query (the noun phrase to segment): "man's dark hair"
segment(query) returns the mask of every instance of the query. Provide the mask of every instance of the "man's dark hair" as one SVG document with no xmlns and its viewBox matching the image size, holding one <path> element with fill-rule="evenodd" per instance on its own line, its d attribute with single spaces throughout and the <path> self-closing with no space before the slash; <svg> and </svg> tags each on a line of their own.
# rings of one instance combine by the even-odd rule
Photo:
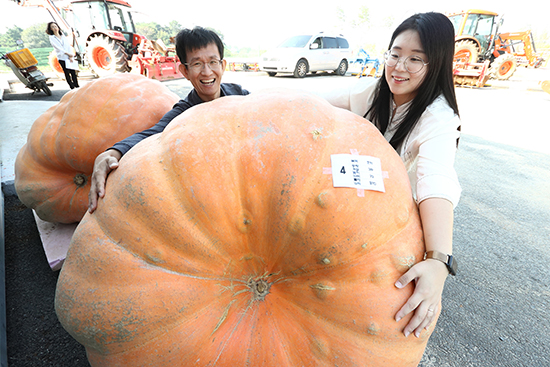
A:
<svg viewBox="0 0 550 367">
<path fill-rule="evenodd" d="M 183 29 L 175 36 L 176 51 L 181 63 L 186 63 L 187 52 L 191 52 L 208 46 L 209 44 L 214 43 L 217 47 L 222 60 L 224 57 L 224 46 L 222 41 L 218 35 L 213 31 L 198 26 L 192 29 Z"/>
</svg>

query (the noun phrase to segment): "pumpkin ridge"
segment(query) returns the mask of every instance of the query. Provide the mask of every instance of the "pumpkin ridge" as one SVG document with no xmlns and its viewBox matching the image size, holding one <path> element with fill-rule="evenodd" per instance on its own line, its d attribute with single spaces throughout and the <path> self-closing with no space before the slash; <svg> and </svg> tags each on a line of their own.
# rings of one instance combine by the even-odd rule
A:
<svg viewBox="0 0 550 367">
<path fill-rule="evenodd" d="M 144 339 L 141 343 L 136 343 L 131 347 L 125 347 L 125 349 L 117 352 L 108 351 L 108 348 L 101 353 L 108 353 L 113 356 L 118 356 L 131 354 L 132 351 L 139 348 L 150 344 L 163 337 L 164 331 L 177 328 L 189 321 L 178 317 L 174 317 L 168 320 L 169 324 L 165 322 L 163 329 L 159 329 L 155 334 L 154 331 L 147 330 L 147 339 Z M 120 246 L 105 235 L 105 238 L 111 245 L 117 247 L 122 252 L 132 257 L 141 264 L 143 259 L 136 257 L 125 249 L 120 247 Z M 209 314 L 209 308 L 207 303 L 204 307 L 196 308 L 196 312 L 191 315 L 200 318 Z M 61 310 L 63 302 L 61 302 L 62 297 L 58 293 L 56 296 L 56 309 Z M 182 276 L 182 274 L 173 272 L 153 265 L 156 270 L 178 276 Z M 65 299 L 70 300 L 75 299 L 75 297 L 66 296 Z M 200 280 L 212 281 L 216 279 L 205 278 Z M 191 275 L 190 277 L 197 279 L 199 278 Z M 93 221 L 87 223 L 94 225 Z M 226 281 L 226 279 L 217 279 L 222 281 Z M 240 281 L 237 279 L 232 279 L 232 281 Z M 214 298 L 211 302 L 217 302 Z M 82 342 L 82 338 L 76 338 Z M 111 344 L 116 344 L 116 342 L 112 342 Z M 97 330 L 97 332 L 101 332 L 101 330 Z M 69 266 L 73 264 L 68 263 Z M 95 225 L 98 225 L 96 221 Z"/>
<path fill-rule="evenodd" d="M 374 325 L 369 328 L 362 330 L 351 328 L 346 325 L 339 324 L 339 320 L 328 318 L 326 314 L 316 313 L 305 308 L 301 305 L 291 301 L 285 300 L 301 311 L 300 317 L 294 317 L 301 322 L 294 323 L 303 330 L 303 335 L 307 337 L 311 344 L 317 345 L 313 342 L 319 335 L 323 335 L 326 339 L 345 339 L 348 343 L 352 344 L 352 342 L 349 338 L 350 334 L 357 336 L 358 338 L 367 337 L 373 337 L 378 336 L 377 326 Z M 322 332 L 318 330 L 315 332 L 307 325 L 314 324 L 324 331 Z M 287 338 L 289 346 L 298 342 L 291 337 Z M 345 354 L 345 351 L 338 352 L 335 348 L 332 348 L 333 354 Z M 302 321 L 305 316 L 311 321 L 308 323 Z M 327 344 L 339 345 L 333 341 L 332 342 Z M 364 344 L 356 347 L 363 348 L 366 346 Z M 321 322 L 325 326 L 318 326 Z M 334 329 L 338 329 L 339 333 L 334 331 Z M 292 311 L 287 314 L 293 315 Z M 274 321 L 275 326 L 278 326 L 276 322 Z M 374 341 L 369 341 L 368 344 L 370 344 Z M 296 364 L 289 364 L 290 367 Z M 329 334 L 327 330 L 332 330 Z M 398 340 L 393 340 L 394 344 Z M 344 337 L 343 335 L 347 335 L 349 337 Z M 406 341 L 403 335 L 403 341 Z M 367 318 L 369 315 L 365 315 Z"/>
<path fill-rule="evenodd" d="M 98 225 L 103 231 L 106 237 L 112 245 L 118 247 L 122 251 L 124 251 L 131 255 L 147 266 L 160 271 L 170 274 L 194 279 L 198 280 L 211 281 L 233 281 L 245 284 L 245 282 L 237 278 L 231 277 L 215 277 L 217 276 L 210 277 L 181 272 L 176 270 L 171 269 L 166 267 L 166 263 L 161 266 L 150 260 L 147 260 L 147 256 L 138 252 L 134 251 L 130 248 L 126 246 L 124 246 L 118 241 L 109 235 L 107 228 L 104 228 L 102 223 L 97 223 Z"/>
<path fill-rule="evenodd" d="M 141 166 L 147 160 L 147 165 L 151 170 L 151 174 L 146 177 L 136 177 L 137 184 L 134 189 L 138 190 L 146 184 L 158 188 L 154 196 L 177 197 L 177 205 L 172 206 L 167 210 L 182 223 L 186 221 L 193 222 L 201 226 L 201 222 L 196 220 L 195 208 L 181 191 L 182 184 L 171 179 L 167 176 L 173 171 L 167 158 L 162 159 L 162 164 L 154 164 L 154 162 L 160 162 L 162 157 L 142 155 L 135 156 L 133 149 L 121 159 L 121 165 L 130 166 L 141 160 Z M 104 207 L 125 204 L 117 198 L 128 196 L 126 187 L 133 181 L 134 177 L 120 177 L 117 170 L 111 173 L 112 177 L 108 180 L 104 201 L 98 209 L 102 211 Z M 132 228 L 124 229 L 120 226 L 115 228 L 113 220 L 118 215 L 113 213 L 113 217 L 108 216 L 101 220 L 101 229 L 110 236 L 121 236 L 126 233 L 132 234 Z M 184 241 L 189 243 L 193 242 L 207 244 L 213 239 L 207 235 L 208 231 L 201 227 L 200 229 L 186 232 L 189 237 Z M 122 247 L 143 259 L 146 259 L 145 249 L 134 243 L 133 237 L 128 237 Z M 153 226 L 147 230 L 147 236 L 153 236 L 152 243 L 161 243 L 167 236 L 166 228 Z M 147 203 L 152 202 L 148 196 L 145 204 L 138 207 L 145 217 L 151 218 L 166 215 L 162 213 L 158 213 L 155 208 Z M 219 251 L 218 247 L 208 247 L 201 250 L 210 257 L 222 257 L 226 254 Z M 154 137 L 150 137 L 139 144 L 156 145 L 160 142 Z M 175 250 L 179 257 L 188 250 L 183 246 L 178 246 Z M 199 269 L 204 262 L 201 260 L 193 262 L 190 268 Z M 181 273 L 170 264 L 164 263 L 164 267 L 169 266 L 175 273 Z M 177 228 L 170 227 L 168 232 L 171 237 Z M 171 184 L 164 186 L 157 185 L 163 180 Z M 146 148 L 147 153 L 152 149 Z M 218 242 L 224 241 L 218 238 Z M 144 182 L 139 182 L 140 178 Z M 138 224 L 133 222 L 133 226 Z M 179 210 L 176 212 L 171 210 Z"/>
<path fill-rule="evenodd" d="M 229 343 L 234 338 L 232 338 L 234 334 L 243 321 L 246 315 L 253 318 L 257 312 L 257 308 L 254 308 L 255 301 L 251 299 L 248 303 L 247 307 L 242 311 L 239 320 L 234 324 L 233 328 L 230 333 L 225 339 L 217 356 L 213 363 L 214 367 L 218 362 Z M 253 315 L 247 315 L 250 309 L 253 309 Z M 215 329 L 211 335 L 213 335 L 218 329 L 219 325 L 217 325 Z M 233 300 L 228 306 L 228 308 L 232 306 Z"/>
<path fill-rule="evenodd" d="M 182 208 L 184 208 L 184 215 L 199 228 L 192 236 L 194 240 L 200 235 L 203 239 L 198 241 L 202 243 L 209 242 L 210 238 L 207 234 L 212 227 L 207 223 L 212 221 L 208 212 L 204 209 L 203 204 L 199 199 L 194 196 L 193 187 L 194 182 L 190 178 L 187 168 L 183 170 L 173 163 L 177 161 L 171 152 L 173 145 L 168 143 L 163 142 L 170 138 L 172 134 L 184 134 L 192 127 L 188 127 L 184 124 L 185 120 L 177 118 L 169 125 L 171 130 L 165 130 L 155 144 L 161 145 L 160 153 L 155 159 L 162 162 L 164 166 L 164 170 L 160 173 L 164 175 L 173 197 L 177 198 Z M 217 237 L 215 243 L 221 246 L 210 246 L 209 249 L 214 255 L 221 256 L 226 256 L 227 252 L 223 250 L 224 239 Z M 183 115 L 192 113 L 194 109 L 189 109 Z M 186 195 L 187 189 L 191 192 L 190 196 L 193 200 Z M 177 179 L 171 177 L 175 174 L 177 175 Z M 208 221 L 200 220 L 207 217 Z"/>
<path fill-rule="evenodd" d="M 292 221 L 302 221 L 306 223 L 301 223 L 302 229 L 307 225 L 308 214 L 311 212 L 315 204 L 315 200 L 313 199 L 312 190 L 318 190 L 323 188 L 322 178 L 323 162 L 323 156 L 325 156 L 325 151 L 335 145 L 326 143 L 327 139 L 318 139 L 323 142 L 325 146 L 320 148 L 309 161 L 310 162 L 315 159 L 315 166 L 310 168 L 310 172 L 315 172 L 313 176 L 308 176 L 307 181 L 304 177 L 305 184 L 296 183 L 296 178 L 288 183 L 293 186 L 290 190 L 300 190 L 296 194 L 292 196 L 294 204 L 290 204 L 290 208 L 295 209 L 291 212 L 285 211 L 289 218 L 287 224 L 289 227 L 293 225 Z M 274 264 L 278 264 L 287 252 L 288 248 L 294 245 L 295 241 L 296 235 L 287 230 L 283 235 L 279 242 L 285 245 L 279 248 L 278 257 L 275 257 Z M 288 188 L 282 188 L 287 194 L 290 192 Z M 272 190 L 272 195 L 276 194 L 279 190 Z M 317 181 L 311 188 L 310 184 Z M 312 140 L 317 141 L 312 135 Z M 276 203 L 275 199 L 273 202 Z"/>
</svg>

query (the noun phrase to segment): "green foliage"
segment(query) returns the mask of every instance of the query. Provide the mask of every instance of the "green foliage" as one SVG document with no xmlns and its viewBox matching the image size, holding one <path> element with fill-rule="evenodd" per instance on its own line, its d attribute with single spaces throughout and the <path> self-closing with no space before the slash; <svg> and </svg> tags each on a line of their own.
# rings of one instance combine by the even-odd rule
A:
<svg viewBox="0 0 550 367">
<path fill-rule="evenodd" d="M 367 6 L 361 5 L 357 11 L 351 15 L 348 15 L 341 7 L 337 7 L 336 12 L 336 16 L 341 26 L 347 26 L 352 28 L 369 29 L 371 25 L 370 12 L 369 8 Z"/>
<path fill-rule="evenodd" d="M 170 38 L 175 37 L 179 31 L 185 28 L 178 21 L 172 20 L 169 24 L 164 26 L 159 24 L 155 22 L 143 22 L 135 24 L 137 34 L 144 35 L 147 39 L 157 41 L 155 40 L 161 39 L 166 45 L 170 44 Z M 218 30 L 213 28 L 207 27 L 207 29 L 211 30 L 217 33 L 223 41 L 224 38 L 223 33 Z"/>
<path fill-rule="evenodd" d="M 550 49 L 550 35 L 548 31 L 544 31 L 537 34 L 534 33 L 533 36 L 534 40 L 537 50 L 542 49 Z"/>
<path fill-rule="evenodd" d="M 157 39 L 161 39 L 167 46 L 170 42 L 170 38 L 175 36 L 183 27 L 181 26 L 179 22 L 174 20 L 167 25 L 163 26 L 155 22 L 141 23 L 136 23 L 136 32 L 141 35 L 147 37 L 147 39 L 156 41 Z"/>
<path fill-rule="evenodd" d="M 369 8 L 363 5 L 360 8 L 358 16 L 357 14 L 357 19 L 356 23 L 358 27 L 359 26 L 364 25 L 369 26 L 370 20 L 370 13 Z"/>
<path fill-rule="evenodd" d="M 30 48 L 37 48 L 48 47 L 50 46 L 49 37 L 45 32 L 47 23 L 40 23 L 25 29 L 21 34 L 21 39 L 23 40 L 25 47 Z"/>
<path fill-rule="evenodd" d="M 13 48 L 18 46 L 17 41 L 22 39 L 22 35 L 23 29 L 17 26 L 13 26 L 15 27 L 9 28 L 6 32 L 6 33 L 0 35 L 0 47 L 11 47 Z"/>
<path fill-rule="evenodd" d="M 225 49 L 225 53 L 224 57 L 227 58 L 236 58 L 240 59 L 253 58 L 259 58 L 262 54 L 266 52 L 266 50 L 262 49 L 253 49 L 249 47 L 239 48 L 237 48 L 229 47 Z"/>
</svg>

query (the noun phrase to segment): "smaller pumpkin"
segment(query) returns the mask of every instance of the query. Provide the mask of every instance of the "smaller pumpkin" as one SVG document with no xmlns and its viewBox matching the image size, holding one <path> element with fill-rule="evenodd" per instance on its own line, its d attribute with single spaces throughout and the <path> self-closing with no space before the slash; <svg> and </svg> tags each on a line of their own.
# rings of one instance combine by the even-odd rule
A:
<svg viewBox="0 0 550 367">
<path fill-rule="evenodd" d="M 27 141 L 18 154 L 15 164 L 15 188 L 21 202 L 34 210 L 41 219 L 50 222 L 71 223 L 80 221 L 87 209 L 90 185 L 89 181 L 96 156 L 117 142 L 135 133 L 146 129 L 157 123 L 162 117 L 180 98 L 161 83 L 136 74 L 117 74 L 96 80 L 78 89 L 73 90 L 64 95 L 60 102 L 49 109 L 36 120 L 30 130 Z"/>
</svg>

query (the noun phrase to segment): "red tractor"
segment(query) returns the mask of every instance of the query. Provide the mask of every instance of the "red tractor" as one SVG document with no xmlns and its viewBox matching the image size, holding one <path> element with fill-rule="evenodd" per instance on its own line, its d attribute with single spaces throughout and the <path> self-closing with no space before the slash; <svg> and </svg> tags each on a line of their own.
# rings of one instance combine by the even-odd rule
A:
<svg viewBox="0 0 550 367">
<path fill-rule="evenodd" d="M 489 67 L 484 76 L 504 80 L 509 79 L 514 73 L 518 65 L 540 67 L 544 59 L 537 54 L 531 31 L 508 33 L 500 33 L 499 29 L 503 22 L 503 18 L 496 13 L 482 10 L 473 9 L 448 15 L 455 28 L 455 74 L 463 74 L 464 78 L 454 78 L 460 84 L 472 84 L 476 74 L 482 74 L 483 66 Z M 473 77 L 469 79 L 468 72 Z"/>
<path fill-rule="evenodd" d="M 72 43 L 80 64 L 91 69 L 96 75 L 101 76 L 130 71 L 145 75 L 159 80 L 183 78 L 176 68 L 179 62 L 175 53 L 170 57 L 169 50 L 165 46 L 157 47 L 155 43 L 136 33 L 131 10 L 131 5 L 123 0 L 75 0 L 60 2 L 58 7 L 53 0 L 14 0 L 20 5 L 30 7 L 42 7 L 46 9 L 64 32 Z M 50 64 L 57 73 L 63 75 L 62 71 L 54 53 L 50 54 Z"/>
</svg>

